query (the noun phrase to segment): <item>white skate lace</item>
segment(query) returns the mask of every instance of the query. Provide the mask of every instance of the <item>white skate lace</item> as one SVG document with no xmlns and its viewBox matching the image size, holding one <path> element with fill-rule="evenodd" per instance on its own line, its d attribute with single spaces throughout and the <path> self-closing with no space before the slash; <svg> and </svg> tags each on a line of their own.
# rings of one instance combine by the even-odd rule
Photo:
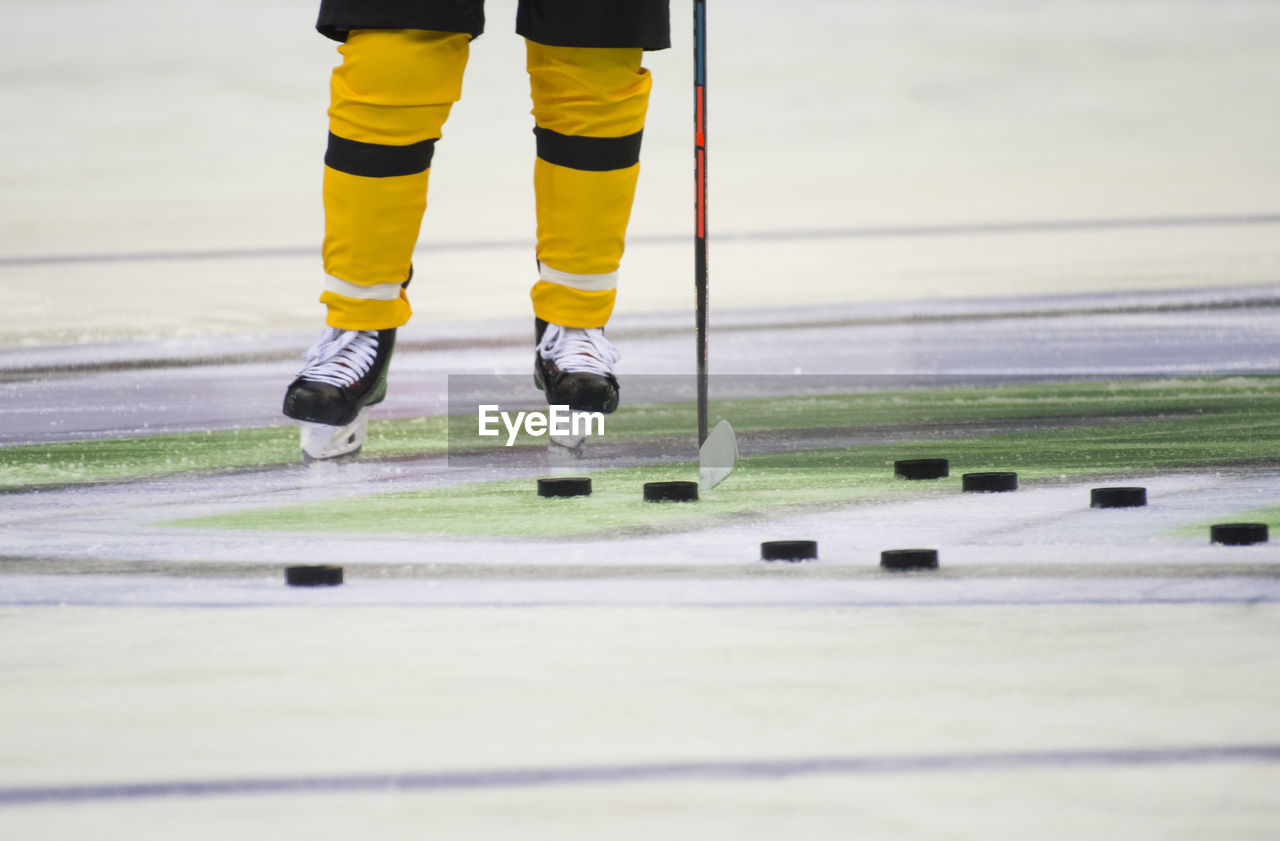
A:
<svg viewBox="0 0 1280 841">
<path fill-rule="evenodd" d="M 621 354 L 605 337 L 602 328 L 567 328 L 554 324 L 548 324 L 537 350 L 543 358 L 552 359 L 560 370 L 566 372 L 582 372 L 603 375 L 613 375 L 613 365 L 621 359 Z"/>
<path fill-rule="evenodd" d="M 359 381 L 371 368 L 376 358 L 378 347 L 377 332 L 371 331 L 341 330 L 329 327 L 318 341 L 304 353 L 304 366 L 297 376 L 307 380 L 322 382 L 341 387 L 347 387 Z"/>
</svg>

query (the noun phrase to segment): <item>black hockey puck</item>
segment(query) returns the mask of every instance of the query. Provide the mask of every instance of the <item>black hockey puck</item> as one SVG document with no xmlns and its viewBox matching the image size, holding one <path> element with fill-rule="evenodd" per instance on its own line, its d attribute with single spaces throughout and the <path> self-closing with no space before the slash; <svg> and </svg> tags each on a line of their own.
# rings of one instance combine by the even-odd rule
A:
<svg viewBox="0 0 1280 841">
<path fill-rule="evenodd" d="M 537 492 L 539 497 L 551 498 L 556 497 L 573 497 L 590 495 L 592 491 L 591 479 L 583 477 L 558 477 L 537 479 Z"/>
<path fill-rule="evenodd" d="M 817 542 L 810 540 L 785 540 L 781 541 L 769 541 L 761 543 L 761 559 L 767 561 L 799 561 L 817 559 L 818 555 Z"/>
<path fill-rule="evenodd" d="M 646 502 L 674 502 L 695 501 L 699 499 L 698 483 L 691 481 L 662 481 L 644 483 L 643 497 Z"/>
<path fill-rule="evenodd" d="M 880 563 L 881 568 L 890 571 L 906 571 L 934 569 L 938 568 L 938 551 L 934 549 L 896 549 L 882 551 Z"/>
<path fill-rule="evenodd" d="M 1116 508 L 1141 507 L 1147 505 L 1147 498 L 1146 489 L 1142 487 L 1108 487 L 1090 489 L 1090 505 L 1094 508 Z"/>
<path fill-rule="evenodd" d="M 343 583 L 343 567 L 336 565 L 305 565 L 287 567 L 285 571 L 285 581 L 290 586 L 305 587 L 328 586 L 336 586 Z"/>
<path fill-rule="evenodd" d="M 1212 543 L 1226 545 L 1250 545 L 1267 542 L 1269 538 L 1269 530 L 1266 523 L 1225 523 L 1212 525 L 1210 531 Z"/>
<path fill-rule="evenodd" d="M 981 472 L 962 474 L 962 491 L 967 492 L 1005 492 L 1017 490 L 1018 486 L 1017 474 L 1013 472 Z"/>
<path fill-rule="evenodd" d="M 894 472 L 897 477 L 909 480 L 927 480 L 949 477 L 949 463 L 947 459 L 935 458 L 923 458 L 915 459 L 898 460 L 894 462 Z"/>
</svg>

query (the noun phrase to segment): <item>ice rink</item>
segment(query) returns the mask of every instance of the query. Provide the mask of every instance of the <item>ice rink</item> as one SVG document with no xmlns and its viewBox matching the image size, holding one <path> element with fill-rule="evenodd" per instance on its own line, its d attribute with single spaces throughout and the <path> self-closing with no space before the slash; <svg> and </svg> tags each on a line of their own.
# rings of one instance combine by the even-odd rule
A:
<svg viewBox="0 0 1280 841">
<path fill-rule="evenodd" d="M 552 536 L 508 530 L 210 528 L 216 518 L 440 492 L 530 471 L 461 468 L 438 450 L 309 467 L 269 462 L 98 476 L 96 465 L 36 482 L 29 448 L 281 429 L 279 397 L 320 324 L 320 173 L 334 45 L 314 33 L 312 0 L 194 5 L 138 0 L 0 4 L 8 13 L 0 78 L 0 675 L 0 836 L 7 838 L 468 838 L 1275 839 L 1280 830 L 1280 549 L 1210 545 L 1204 524 L 1277 511 L 1280 453 L 1178 467 L 1035 476 L 1014 494 L 960 494 L 951 486 L 836 502 L 727 508 L 738 475 L 705 495 L 714 517 Z M 1280 376 L 1280 7 L 1268 0 L 939 0 L 778 3 L 709 0 L 712 375 L 790 378 L 922 378 L 939 385 L 1127 380 L 1245 384 Z M 488 32 L 474 43 L 464 90 L 437 151 L 414 284 L 415 320 L 403 330 L 379 424 L 446 414 L 449 375 L 527 375 L 533 231 L 531 116 L 513 0 L 488 0 Z M 673 49 L 647 56 L 655 86 L 616 320 L 625 401 L 662 402 L 664 381 L 693 371 L 690 4 L 674 3 Z M 883 548 L 937 546 L 939 571 L 893 576 L 876 566 Z M 283 565 L 338 562 L 348 579 L 337 589 L 285 588 Z M 938 423 L 865 428 L 868 447 L 973 433 Z M 1146 486 L 1151 504 L 1131 511 L 1090 509 L 1089 490 L 1105 482 Z M 819 561 L 778 565 L 759 560 L 762 540 L 817 539 Z M 797 441 L 751 428 L 739 437 L 745 456 L 775 456 Z M 641 468 L 657 460 L 652 445 L 623 453 Z M 1132 411 L 1116 422 L 1162 421 Z"/>
</svg>

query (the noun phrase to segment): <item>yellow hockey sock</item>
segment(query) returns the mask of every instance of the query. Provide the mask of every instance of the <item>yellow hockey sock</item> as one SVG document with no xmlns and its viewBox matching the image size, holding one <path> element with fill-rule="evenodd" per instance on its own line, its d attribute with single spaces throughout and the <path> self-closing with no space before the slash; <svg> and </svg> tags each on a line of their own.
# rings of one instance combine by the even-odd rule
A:
<svg viewBox="0 0 1280 841">
<path fill-rule="evenodd" d="M 471 38 L 466 34 L 411 30 L 356 30 L 339 50 L 345 61 L 334 71 L 331 84 L 330 133 L 324 183 L 326 225 L 323 252 L 327 283 L 321 301 L 328 306 L 328 325 L 342 329 L 386 329 L 404 324 L 412 313 L 402 284 L 407 281 L 425 207 L 432 154 L 453 103 L 458 101 Z"/>
<path fill-rule="evenodd" d="M 651 84 L 649 72 L 641 66 L 641 49 L 552 47 L 527 40 L 527 66 L 530 79 L 538 154 L 534 174 L 538 223 L 537 244 L 540 278 L 531 291 L 535 314 L 543 320 L 571 327 L 602 327 L 608 320 L 616 298 L 617 276 L 639 172 L 639 149 Z"/>
</svg>

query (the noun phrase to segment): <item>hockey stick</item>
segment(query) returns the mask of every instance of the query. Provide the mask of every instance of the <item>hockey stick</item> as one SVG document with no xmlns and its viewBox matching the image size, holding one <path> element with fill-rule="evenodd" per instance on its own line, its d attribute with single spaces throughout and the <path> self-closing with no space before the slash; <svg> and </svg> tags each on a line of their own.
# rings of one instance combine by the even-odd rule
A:
<svg viewBox="0 0 1280 841">
<path fill-rule="evenodd" d="M 707 369 L 708 291 L 707 210 L 706 100 L 705 93 L 706 71 L 706 25 L 705 0 L 693 0 L 694 24 L 694 85 L 695 181 L 696 185 L 695 206 L 695 286 L 696 294 L 698 439 L 700 447 L 708 436 L 708 373 Z"/>
<path fill-rule="evenodd" d="M 735 436 L 729 422 L 722 420 L 708 433 L 708 261 L 707 236 L 706 25 L 706 0 L 693 0 L 694 28 L 694 43 L 695 201 L 695 256 L 697 387 L 700 484 L 702 490 L 710 489 L 726 478 L 735 466 L 738 454 Z"/>
</svg>

